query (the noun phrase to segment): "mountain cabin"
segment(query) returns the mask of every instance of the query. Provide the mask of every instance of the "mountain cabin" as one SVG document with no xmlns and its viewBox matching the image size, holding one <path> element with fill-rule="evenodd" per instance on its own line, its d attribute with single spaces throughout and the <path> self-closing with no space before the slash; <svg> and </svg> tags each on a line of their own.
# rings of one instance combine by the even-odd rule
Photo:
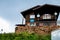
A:
<svg viewBox="0 0 60 40">
<path fill-rule="evenodd" d="M 23 11 L 21 13 L 23 17 L 25 18 L 25 24 L 24 25 L 22 20 L 22 24 L 17 24 L 16 26 L 18 27 L 15 28 L 15 32 L 18 33 L 23 31 L 28 31 L 28 32 L 36 32 L 36 33 L 39 33 L 39 34 L 42 33 L 42 31 L 44 31 L 43 33 L 45 32 L 45 33 L 49 33 L 50 31 L 54 30 L 54 28 L 56 29 L 57 27 L 54 26 L 57 26 L 57 19 L 58 19 L 59 13 L 60 12 L 60 6 L 56 6 L 56 5 L 50 5 L 50 4 L 41 5 L 41 6 L 40 5 L 37 5 L 37 6 L 31 8 L 30 9 Z M 37 32 L 36 32 L 37 29 Z M 46 32 L 45 31 L 46 31 Z"/>
</svg>

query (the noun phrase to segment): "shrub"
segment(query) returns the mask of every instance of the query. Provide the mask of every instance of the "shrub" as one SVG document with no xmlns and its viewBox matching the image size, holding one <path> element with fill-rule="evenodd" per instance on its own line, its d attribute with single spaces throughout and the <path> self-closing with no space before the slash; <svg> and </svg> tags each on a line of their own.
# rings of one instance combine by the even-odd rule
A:
<svg viewBox="0 0 60 40">
<path fill-rule="evenodd" d="M 51 40 L 51 35 L 39 35 L 35 33 L 22 32 L 19 34 L 12 33 L 4 34 L 0 34 L 0 40 Z"/>
</svg>

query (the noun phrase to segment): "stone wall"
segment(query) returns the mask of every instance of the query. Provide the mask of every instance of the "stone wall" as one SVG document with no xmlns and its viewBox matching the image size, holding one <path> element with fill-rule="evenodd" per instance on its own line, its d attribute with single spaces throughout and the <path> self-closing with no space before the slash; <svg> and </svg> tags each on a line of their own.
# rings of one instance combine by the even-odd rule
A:
<svg viewBox="0 0 60 40">
<path fill-rule="evenodd" d="M 55 26 L 57 25 L 53 26 L 38 26 L 34 27 L 28 26 L 18 26 L 15 28 L 15 32 L 19 34 L 21 32 L 28 31 L 26 32 L 33 33 L 43 34 L 47 34 L 51 33 L 51 31 L 55 30 L 60 28 L 60 26 Z"/>
</svg>

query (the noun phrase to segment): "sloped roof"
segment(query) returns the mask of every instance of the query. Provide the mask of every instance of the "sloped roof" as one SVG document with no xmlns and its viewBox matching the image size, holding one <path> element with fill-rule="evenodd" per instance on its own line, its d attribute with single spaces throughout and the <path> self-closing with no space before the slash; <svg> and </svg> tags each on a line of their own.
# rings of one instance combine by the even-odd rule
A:
<svg viewBox="0 0 60 40">
<path fill-rule="evenodd" d="M 52 13 L 51 14 L 55 12 L 60 12 L 60 6 L 54 5 L 46 4 L 41 6 L 39 5 L 38 5 L 29 9 L 22 12 L 21 13 L 24 17 L 25 19 L 25 16 L 29 14 L 30 12 L 40 12 L 40 14 L 48 13 Z M 59 15 L 58 13 L 57 17 L 58 19 L 58 15 Z M 35 13 L 35 14 L 36 14 L 37 13 Z"/>
<path fill-rule="evenodd" d="M 31 12 L 33 12 L 33 11 L 38 9 L 39 7 L 40 9 L 40 5 L 36 5 L 38 6 L 33 7 L 22 12 L 21 13 L 25 18 L 25 14 L 26 15 Z"/>
</svg>

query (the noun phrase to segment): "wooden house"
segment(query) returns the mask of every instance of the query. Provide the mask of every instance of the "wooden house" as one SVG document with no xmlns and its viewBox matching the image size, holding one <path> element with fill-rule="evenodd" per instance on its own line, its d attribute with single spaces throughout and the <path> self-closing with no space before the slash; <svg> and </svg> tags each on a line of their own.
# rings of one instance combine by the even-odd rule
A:
<svg viewBox="0 0 60 40">
<path fill-rule="evenodd" d="M 56 26 L 57 25 L 57 21 L 59 14 L 60 10 L 60 6 L 53 5 L 47 4 L 41 6 L 39 5 L 38 5 L 29 9 L 22 12 L 21 13 L 25 19 L 25 25 L 21 24 L 17 24 L 16 27 L 17 25 L 16 29 L 17 29 L 16 31 L 15 29 L 16 33 L 18 29 L 18 31 L 19 32 L 20 32 L 20 28 L 25 29 L 23 28 L 27 28 L 28 29 L 26 30 L 33 29 L 34 26 L 34 28 L 39 28 L 37 27 L 41 28 L 41 27 L 44 28 L 44 26 L 48 26 L 48 28 L 46 29 L 51 28 L 49 26 Z M 28 27 L 33 27 L 32 28 L 28 28 Z M 22 31 L 22 30 L 21 29 L 21 31 Z"/>
</svg>

